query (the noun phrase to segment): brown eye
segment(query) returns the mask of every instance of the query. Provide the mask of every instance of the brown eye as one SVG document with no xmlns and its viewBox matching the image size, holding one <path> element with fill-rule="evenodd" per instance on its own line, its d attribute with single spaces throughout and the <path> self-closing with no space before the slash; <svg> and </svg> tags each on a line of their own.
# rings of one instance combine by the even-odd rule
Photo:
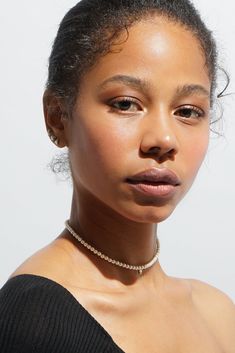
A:
<svg viewBox="0 0 235 353">
<path fill-rule="evenodd" d="M 111 107 L 112 108 L 119 111 L 128 112 L 136 112 L 141 110 L 141 108 L 139 104 L 136 101 L 129 98 L 121 98 L 121 99 L 114 101 L 110 102 L 109 104 Z"/>
<path fill-rule="evenodd" d="M 205 116 L 204 112 L 202 110 L 196 107 L 190 106 L 184 106 L 175 111 L 174 115 L 181 117 L 185 119 L 199 119 Z"/>
<path fill-rule="evenodd" d="M 117 102 L 113 104 L 114 107 L 118 109 L 126 111 L 130 109 L 132 107 L 133 103 L 129 101 L 124 101 L 126 100 L 118 102 Z"/>
</svg>

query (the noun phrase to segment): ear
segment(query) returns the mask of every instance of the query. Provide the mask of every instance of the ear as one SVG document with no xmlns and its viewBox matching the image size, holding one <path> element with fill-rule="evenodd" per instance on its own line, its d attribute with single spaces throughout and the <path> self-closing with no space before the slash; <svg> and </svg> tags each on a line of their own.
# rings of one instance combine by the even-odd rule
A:
<svg viewBox="0 0 235 353">
<path fill-rule="evenodd" d="M 67 143 L 65 131 L 65 124 L 67 119 L 67 115 L 65 107 L 61 99 L 56 96 L 51 90 L 45 90 L 43 97 L 43 105 L 45 122 L 48 134 L 51 141 L 61 148 L 67 146 Z"/>
</svg>

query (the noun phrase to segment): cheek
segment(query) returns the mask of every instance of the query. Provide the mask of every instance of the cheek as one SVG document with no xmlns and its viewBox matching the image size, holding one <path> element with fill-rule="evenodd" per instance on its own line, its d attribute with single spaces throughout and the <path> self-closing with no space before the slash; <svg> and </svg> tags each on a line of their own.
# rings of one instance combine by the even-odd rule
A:
<svg viewBox="0 0 235 353">
<path fill-rule="evenodd" d="M 86 150 L 89 154 L 89 159 L 91 156 L 93 160 L 95 159 L 96 163 L 99 164 L 99 168 L 107 168 L 111 170 L 115 171 L 116 167 L 115 166 L 120 163 L 127 152 L 128 148 L 127 144 L 128 140 L 126 132 L 123 128 L 116 126 L 108 127 L 106 126 L 99 129 L 91 130 L 87 133 L 86 137 L 87 146 Z"/>
<path fill-rule="evenodd" d="M 181 152 L 184 154 L 185 164 L 189 180 L 189 184 L 192 184 L 193 181 L 203 161 L 207 151 L 209 139 L 209 134 L 207 130 L 195 138 L 191 138 L 191 141 L 188 142 L 188 147 L 186 148 Z"/>
<path fill-rule="evenodd" d="M 115 179 L 125 163 L 123 159 L 128 152 L 128 141 L 130 141 L 127 130 L 121 121 L 114 124 L 108 121 L 104 123 L 92 124 L 86 120 L 81 120 L 79 124 L 74 130 L 74 135 L 70 149 L 70 158 L 74 175 L 84 184 L 89 184 L 100 186 L 104 183 L 104 179 Z"/>
</svg>

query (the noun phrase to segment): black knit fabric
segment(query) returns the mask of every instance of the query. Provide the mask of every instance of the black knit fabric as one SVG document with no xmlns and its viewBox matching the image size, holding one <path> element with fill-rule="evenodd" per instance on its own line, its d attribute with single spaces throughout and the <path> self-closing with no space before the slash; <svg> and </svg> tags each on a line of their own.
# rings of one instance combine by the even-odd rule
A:
<svg viewBox="0 0 235 353">
<path fill-rule="evenodd" d="M 124 353 L 114 342 L 109 334 L 65 288 L 53 281 L 40 276 L 30 275 L 20 275 L 9 279 L 0 291 L 0 352 L 3 353 Z"/>
</svg>

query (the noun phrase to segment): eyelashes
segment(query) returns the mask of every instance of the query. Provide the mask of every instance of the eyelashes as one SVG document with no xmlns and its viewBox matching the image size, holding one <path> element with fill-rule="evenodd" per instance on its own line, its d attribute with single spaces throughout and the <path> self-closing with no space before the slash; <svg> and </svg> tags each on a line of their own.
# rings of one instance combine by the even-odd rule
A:
<svg viewBox="0 0 235 353">
<path fill-rule="evenodd" d="M 141 102 L 136 99 L 132 97 L 119 97 L 108 102 L 109 107 L 110 107 L 112 112 L 115 112 L 119 114 L 131 114 L 136 113 L 144 111 L 144 107 L 142 106 Z M 204 118 L 206 116 L 205 111 L 198 107 L 193 105 L 184 105 L 177 107 L 173 112 L 173 114 L 181 119 L 188 120 L 196 120 Z"/>
<path fill-rule="evenodd" d="M 178 108 L 177 109 L 174 113 L 174 115 L 178 116 L 185 119 L 200 119 L 204 117 L 205 117 L 205 112 L 201 109 L 195 106 L 187 105 L 185 105 Z"/>
<path fill-rule="evenodd" d="M 129 112 L 133 113 L 135 112 L 142 111 L 143 109 L 141 106 L 140 102 L 138 102 L 135 98 L 129 97 L 120 97 L 109 102 L 109 106 L 115 111 L 125 112 Z"/>
</svg>

